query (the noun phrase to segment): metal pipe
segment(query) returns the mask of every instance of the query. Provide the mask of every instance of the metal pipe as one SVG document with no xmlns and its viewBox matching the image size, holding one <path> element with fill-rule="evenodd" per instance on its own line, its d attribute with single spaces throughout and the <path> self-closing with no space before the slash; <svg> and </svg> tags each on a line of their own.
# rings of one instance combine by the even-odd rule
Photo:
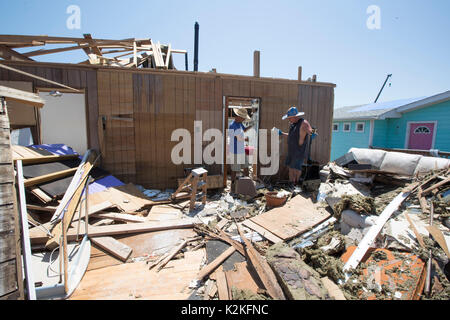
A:
<svg viewBox="0 0 450 320">
<path fill-rule="evenodd" d="M 198 71 L 198 53 L 199 35 L 199 25 L 197 21 L 195 24 L 195 31 L 194 48 L 194 71 Z"/>
<path fill-rule="evenodd" d="M 375 100 L 374 103 L 376 103 L 378 99 L 381 94 L 381 93 L 385 86 L 388 80 L 392 75 L 393 74 L 388 74 L 386 79 L 382 87 Z"/>
</svg>

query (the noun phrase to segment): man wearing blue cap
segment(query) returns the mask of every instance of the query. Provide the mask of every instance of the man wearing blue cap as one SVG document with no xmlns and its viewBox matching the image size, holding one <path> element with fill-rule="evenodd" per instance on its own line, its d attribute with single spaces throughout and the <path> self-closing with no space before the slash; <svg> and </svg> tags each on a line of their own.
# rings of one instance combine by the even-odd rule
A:
<svg viewBox="0 0 450 320">
<path fill-rule="evenodd" d="M 282 120 L 288 119 L 290 123 L 289 132 L 285 133 L 279 130 L 279 134 L 288 137 L 288 152 L 285 164 L 289 169 L 289 181 L 294 184 L 298 182 L 301 176 L 302 168 L 305 158 L 307 159 L 308 155 L 309 145 L 310 142 L 309 135 L 313 134 L 313 130 L 308 121 L 301 117 L 305 112 L 299 112 L 295 106 L 291 106 L 287 112 L 282 118 Z"/>
</svg>

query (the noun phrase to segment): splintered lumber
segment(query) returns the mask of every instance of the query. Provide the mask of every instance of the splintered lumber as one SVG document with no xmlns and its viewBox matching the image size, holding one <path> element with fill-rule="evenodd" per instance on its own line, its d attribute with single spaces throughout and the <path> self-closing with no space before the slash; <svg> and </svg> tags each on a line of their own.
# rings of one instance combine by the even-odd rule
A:
<svg viewBox="0 0 450 320">
<path fill-rule="evenodd" d="M 58 221 L 54 227 L 51 232 L 53 237 L 46 242 L 46 248 L 51 250 L 57 247 L 59 243 L 62 232 L 62 227 L 64 226 L 66 232 L 69 227 L 72 221 L 75 212 L 80 202 L 81 196 L 84 190 L 90 172 L 94 165 L 94 153 L 90 153 L 89 150 L 87 156 L 87 161 L 81 165 L 84 170 L 83 174 L 81 178 L 81 182 L 75 190 L 66 210 L 63 215 L 62 221 Z M 62 200 L 55 215 L 59 209 L 63 210 L 65 206 L 64 202 Z M 69 189 L 72 185 L 72 182 L 69 187 Z"/>
<path fill-rule="evenodd" d="M 43 203 L 48 203 L 52 201 L 53 199 L 49 196 L 43 191 L 37 187 L 31 187 L 29 191 L 37 198 Z"/>
<path fill-rule="evenodd" d="M 128 246 L 117 240 L 111 237 L 105 236 L 107 237 L 94 237 L 90 238 L 90 239 L 94 244 L 113 255 L 114 256 L 125 262 L 128 259 L 132 252 L 132 249 Z"/>
<path fill-rule="evenodd" d="M 447 177 L 446 179 L 435 184 L 426 189 L 422 192 L 423 195 L 427 195 L 427 194 L 435 189 L 440 187 L 448 183 L 450 183 L 450 177 Z"/>
<path fill-rule="evenodd" d="M 260 234 L 265 238 L 270 241 L 274 243 L 282 242 L 283 240 L 264 228 L 258 225 L 252 221 L 250 220 L 245 220 L 242 224 L 247 227 L 259 233 Z"/>
<path fill-rule="evenodd" d="M 426 227 L 427 231 L 433 236 L 434 240 L 436 240 L 443 250 L 447 256 L 449 259 L 450 257 L 450 253 L 445 239 L 441 230 L 439 230 L 436 226 L 432 225 Z"/>
<path fill-rule="evenodd" d="M 14 101 L 34 106 L 40 108 L 44 105 L 45 101 L 35 93 L 28 92 L 21 90 L 3 86 L 0 85 L 0 97 L 5 97 L 7 101 Z M 0 63 L 0 67 L 7 69 L 14 69 L 1 64 Z"/>
<path fill-rule="evenodd" d="M 174 229 L 194 228 L 194 224 L 192 219 L 182 219 L 177 221 L 170 220 L 172 221 L 153 223 L 144 223 L 122 224 L 108 225 L 110 226 L 89 227 L 89 237 L 113 236 L 115 235 L 139 233 L 160 231 Z M 34 227 L 30 231 L 30 239 L 33 245 L 47 241 L 48 237 L 45 231 L 41 228 Z M 77 231 L 74 227 L 67 231 L 68 240 L 72 241 L 77 239 Z"/>
<path fill-rule="evenodd" d="M 201 270 L 197 276 L 196 281 L 200 281 L 215 270 L 217 268 L 229 257 L 237 250 L 232 246 L 231 246 L 226 250 L 210 263 Z"/>
<path fill-rule="evenodd" d="M 343 271 L 346 272 L 357 267 L 360 262 L 366 253 L 370 246 L 374 241 L 385 224 L 391 216 L 398 208 L 403 202 L 418 185 L 418 183 L 414 183 L 405 189 L 394 198 L 378 217 L 374 224 L 365 235 L 358 245 L 358 246 L 344 266 Z M 346 273 L 346 281 L 350 275 L 347 274 Z"/>
<path fill-rule="evenodd" d="M 199 240 L 202 238 L 200 237 L 196 237 L 194 238 L 183 240 L 181 244 L 175 247 L 172 251 L 165 259 L 161 261 L 157 268 L 157 271 L 161 270 L 176 254 L 186 246 L 188 242 Z"/>
<path fill-rule="evenodd" d="M 422 237 L 416 228 L 414 224 L 407 213 L 406 211 L 404 214 L 410 226 L 414 233 L 416 238 L 421 246 L 424 248 L 426 247 Z"/>
<path fill-rule="evenodd" d="M 80 90 L 75 89 L 60 83 L 53 81 L 47 79 L 42 77 L 13 68 L 9 66 L 4 65 L 0 63 L 0 68 L 2 68 L 28 76 L 35 79 L 39 80 L 59 86 L 70 90 L 76 92 L 80 92 Z M 44 103 L 43 99 L 39 97 L 32 100 L 29 100 L 32 98 L 27 97 L 26 99 L 29 101 L 33 101 L 33 104 L 38 107 L 43 107 Z M 20 99 L 23 99 L 23 96 L 17 98 L 19 102 L 21 101 L 25 103 L 29 103 L 30 102 L 25 102 Z"/>
<path fill-rule="evenodd" d="M 225 226 L 229 221 L 228 219 L 224 218 L 222 218 L 217 224 L 215 227 L 219 230 L 223 229 Z"/>
<path fill-rule="evenodd" d="M 55 212 L 57 208 L 58 207 L 48 206 L 42 206 L 27 204 L 27 209 L 31 210 L 47 212 Z"/>
<path fill-rule="evenodd" d="M 75 159 L 79 157 L 79 155 L 77 154 L 72 154 L 70 155 L 53 155 L 47 156 L 27 157 L 14 157 L 13 161 L 21 160 L 24 166 L 25 165 L 38 164 L 43 163 L 60 161 L 67 160 Z"/>
<path fill-rule="evenodd" d="M 256 250 L 248 239 L 244 235 L 238 225 L 237 226 L 238 231 L 245 244 L 245 248 L 246 252 L 251 264 L 254 268 L 268 293 L 273 299 L 280 300 L 286 300 L 285 296 L 277 280 L 276 276 L 268 263 Z"/>
<path fill-rule="evenodd" d="M 418 189 L 417 195 L 422 212 L 422 213 L 427 214 L 429 213 L 429 211 L 427 207 L 427 203 L 425 197 L 424 198 L 423 193 L 422 186 L 419 186 Z"/>
<path fill-rule="evenodd" d="M 99 213 L 95 213 L 92 217 L 98 218 L 102 218 L 109 219 L 126 222 L 143 223 L 146 221 L 144 217 L 142 217 L 134 215 L 121 213 L 111 212 L 105 213 L 101 212 Z"/>
<path fill-rule="evenodd" d="M 41 176 L 36 177 L 27 179 L 24 182 L 24 187 L 28 187 L 40 184 L 65 177 L 75 173 L 76 172 L 78 168 L 71 168 L 69 169 L 56 172 L 55 172 Z"/>
<path fill-rule="evenodd" d="M 88 217 L 92 215 L 96 214 L 104 210 L 112 207 L 113 205 L 111 202 L 107 201 L 94 205 L 89 205 L 88 211 Z M 79 208 L 78 207 L 77 214 L 72 220 L 73 221 L 77 221 L 77 220 L 85 218 L 86 214 L 85 215 L 85 210 L 82 210 L 82 212 L 80 216 L 78 216 L 78 211 L 81 209 Z M 103 217 L 106 219 L 113 219 L 110 217 Z"/>
<path fill-rule="evenodd" d="M 223 270 L 223 266 L 219 266 L 221 267 L 215 272 L 218 291 L 219 300 L 230 300 L 231 298 L 229 295 L 228 285 L 227 283 L 226 276 Z"/>
</svg>

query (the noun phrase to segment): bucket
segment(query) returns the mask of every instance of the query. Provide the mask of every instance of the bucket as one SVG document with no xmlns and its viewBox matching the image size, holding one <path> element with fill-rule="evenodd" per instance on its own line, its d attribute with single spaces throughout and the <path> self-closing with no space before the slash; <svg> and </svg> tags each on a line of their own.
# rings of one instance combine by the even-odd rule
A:
<svg viewBox="0 0 450 320">
<path fill-rule="evenodd" d="M 277 197 L 278 192 L 268 192 L 265 194 L 266 202 L 267 206 L 271 207 L 275 207 L 283 205 L 287 198 L 287 196 L 279 197 Z"/>
</svg>

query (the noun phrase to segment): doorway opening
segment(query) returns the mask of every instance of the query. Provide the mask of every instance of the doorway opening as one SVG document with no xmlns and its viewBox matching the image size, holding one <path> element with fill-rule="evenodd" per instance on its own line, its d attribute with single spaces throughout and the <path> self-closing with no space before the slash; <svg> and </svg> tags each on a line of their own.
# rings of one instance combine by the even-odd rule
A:
<svg viewBox="0 0 450 320">
<path fill-rule="evenodd" d="M 252 97 L 234 97 L 228 96 L 224 98 L 224 118 L 223 127 L 224 139 L 223 148 L 224 160 L 223 169 L 224 187 L 226 187 L 229 179 L 231 179 L 231 165 L 234 160 L 234 155 L 231 149 L 231 141 L 230 136 L 227 131 L 235 120 L 237 116 L 234 110 L 245 109 L 250 119 L 246 119 L 242 122 L 243 126 L 247 129 L 244 133 L 245 139 L 244 144 L 245 154 L 249 164 L 248 169 L 249 177 L 254 180 L 258 180 L 258 152 L 259 138 L 260 116 L 260 98 Z M 243 175 L 244 173 L 242 169 L 238 175 Z"/>
</svg>

